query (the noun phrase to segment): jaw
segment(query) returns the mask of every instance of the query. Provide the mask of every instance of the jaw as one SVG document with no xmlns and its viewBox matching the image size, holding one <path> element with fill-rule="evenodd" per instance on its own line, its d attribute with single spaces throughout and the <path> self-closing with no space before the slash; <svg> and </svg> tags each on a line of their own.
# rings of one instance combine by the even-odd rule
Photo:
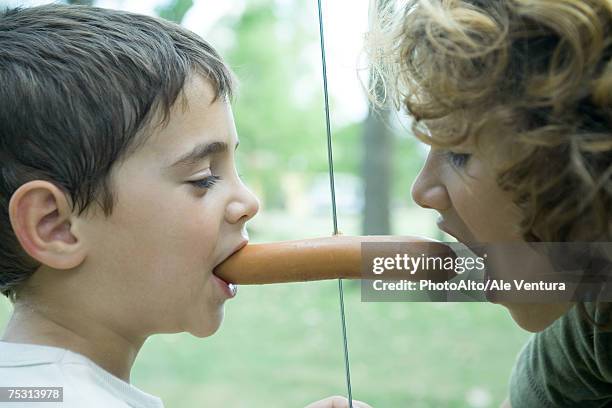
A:
<svg viewBox="0 0 612 408">
<path fill-rule="evenodd" d="M 514 304 L 504 303 L 503 305 L 508 309 L 514 321 L 522 328 L 527 331 L 534 333 L 540 332 L 544 330 L 554 323 L 558 319 L 564 315 L 573 305 L 572 303 L 549 304 L 526 304 L 528 303 Z"/>
</svg>

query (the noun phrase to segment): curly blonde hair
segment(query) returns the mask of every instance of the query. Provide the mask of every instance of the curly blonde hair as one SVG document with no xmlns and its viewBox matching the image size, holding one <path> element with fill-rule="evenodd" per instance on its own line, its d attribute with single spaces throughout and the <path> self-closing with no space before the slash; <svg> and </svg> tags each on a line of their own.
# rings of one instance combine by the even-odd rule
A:
<svg viewBox="0 0 612 408">
<path fill-rule="evenodd" d="M 416 137 L 429 144 L 446 148 L 473 141 L 479 145 L 492 144 L 512 152 L 505 161 L 497 165 L 497 181 L 501 188 L 512 193 L 524 216 L 519 230 L 526 241 L 612 241 L 612 2 L 603 0 L 406 0 L 399 19 L 387 19 L 392 13 L 378 13 L 378 26 L 371 31 L 369 49 L 376 80 L 372 88 L 384 81 L 385 88 L 395 102 L 402 105 L 414 119 L 413 130 Z M 430 134 L 427 130 L 427 122 L 452 117 L 452 132 Z M 491 132 L 490 128 L 507 131 Z"/>
</svg>

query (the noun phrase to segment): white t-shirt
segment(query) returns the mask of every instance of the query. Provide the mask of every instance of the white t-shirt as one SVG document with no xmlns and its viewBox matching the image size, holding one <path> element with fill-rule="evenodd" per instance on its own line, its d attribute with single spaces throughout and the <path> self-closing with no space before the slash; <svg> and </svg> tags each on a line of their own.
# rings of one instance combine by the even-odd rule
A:
<svg viewBox="0 0 612 408">
<path fill-rule="evenodd" d="M 0 402 L 0 407 L 13 408 L 112 408 L 163 408 L 163 403 L 160 398 L 146 393 L 106 371 L 84 356 L 62 348 L 38 345 L 6 342 L 0 341 L 0 387 L 63 387 L 63 402 Z"/>
</svg>

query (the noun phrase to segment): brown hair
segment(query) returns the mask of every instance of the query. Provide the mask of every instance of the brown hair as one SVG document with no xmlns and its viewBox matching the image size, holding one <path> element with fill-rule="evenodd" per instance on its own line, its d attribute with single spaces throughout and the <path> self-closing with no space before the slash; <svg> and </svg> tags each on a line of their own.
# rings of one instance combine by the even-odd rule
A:
<svg viewBox="0 0 612 408">
<path fill-rule="evenodd" d="M 23 183 L 38 179 L 52 182 L 65 192 L 80 214 L 96 202 L 106 215 L 111 215 L 114 199 L 109 180 L 111 168 L 146 140 L 147 132 L 139 132 L 159 115 L 161 125 L 166 123 L 171 108 L 179 96 L 188 77 L 193 74 L 201 75 L 209 81 L 215 92 L 215 99 L 231 97 L 234 77 L 214 49 L 197 35 L 175 24 L 159 19 L 126 12 L 93 7 L 53 4 L 36 7 L 9 9 L 0 13 L 0 161 L 0 291 L 14 302 L 16 290 L 40 265 L 23 251 L 11 227 L 8 211 L 10 197 Z"/>
</svg>

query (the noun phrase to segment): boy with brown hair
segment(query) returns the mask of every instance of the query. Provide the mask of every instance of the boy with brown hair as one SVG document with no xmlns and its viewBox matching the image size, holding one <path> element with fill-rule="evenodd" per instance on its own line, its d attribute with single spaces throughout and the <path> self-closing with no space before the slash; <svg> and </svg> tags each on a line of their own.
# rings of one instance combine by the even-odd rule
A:
<svg viewBox="0 0 612 408">
<path fill-rule="evenodd" d="M 0 12 L 0 177 L 0 291 L 11 299 L 15 309 L 0 343 L 0 387 L 63 387 L 63 407 L 161 407 L 162 401 L 129 385 L 130 371 L 137 354 L 147 337 L 156 333 L 188 332 L 199 337 L 211 336 L 221 325 L 224 301 L 235 296 L 236 288 L 214 275 L 213 268 L 248 242 L 244 224 L 258 212 L 258 201 L 237 176 L 234 159 L 238 141 L 229 101 L 234 87 L 231 73 L 213 48 L 196 35 L 172 23 L 132 13 L 91 7 L 55 4 Z M 317 407 L 346 406 L 346 399 L 331 398 L 315 403 Z"/>
</svg>

